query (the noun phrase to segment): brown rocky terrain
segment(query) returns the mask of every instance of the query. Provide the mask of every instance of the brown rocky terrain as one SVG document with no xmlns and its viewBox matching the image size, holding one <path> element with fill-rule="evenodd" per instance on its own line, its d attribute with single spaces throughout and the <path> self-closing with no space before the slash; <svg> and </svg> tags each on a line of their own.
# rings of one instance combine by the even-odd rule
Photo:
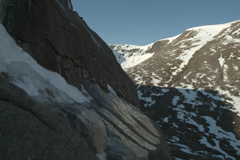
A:
<svg viewBox="0 0 240 160">
<path fill-rule="evenodd" d="M 239 116 L 240 96 L 240 76 L 239 72 L 240 60 L 240 21 L 233 22 L 219 25 L 203 26 L 192 28 L 187 30 L 178 36 L 158 41 L 146 46 L 116 45 L 109 45 L 114 50 L 119 52 L 117 57 L 124 59 L 125 67 L 127 63 L 131 63 L 131 56 L 134 55 L 136 59 L 146 54 L 152 53 L 153 55 L 138 64 L 123 68 L 135 82 L 141 102 L 141 110 L 154 119 L 162 129 L 167 138 L 171 150 L 171 154 L 178 159 L 240 159 L 240 136 L 239 132 L 240 120 Z M 144 53 L 141 48 L 145 48 Z"/>
</svg>

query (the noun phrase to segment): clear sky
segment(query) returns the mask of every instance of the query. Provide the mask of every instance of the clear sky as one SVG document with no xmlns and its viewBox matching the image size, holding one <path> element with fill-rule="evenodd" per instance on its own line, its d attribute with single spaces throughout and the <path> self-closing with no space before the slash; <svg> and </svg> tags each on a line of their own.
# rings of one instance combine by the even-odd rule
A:
<svg viewBox="0 0 240 160">
<path fill-rule="evenodd" d="M 187 29 L 193 27 L 205 25 L 220 24 L 238 20 L 240 20 L 240 0 L 72 0 L 73 8 L 87 23 L 107 44 L 125 44 L 146 45 L 161 39 L 167 38 L 178 35 Z"/>
</svg>

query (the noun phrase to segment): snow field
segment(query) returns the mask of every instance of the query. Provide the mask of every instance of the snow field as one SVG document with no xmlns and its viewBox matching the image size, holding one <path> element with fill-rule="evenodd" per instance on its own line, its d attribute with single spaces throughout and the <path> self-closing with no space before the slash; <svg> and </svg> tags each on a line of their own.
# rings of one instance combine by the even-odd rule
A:
<svg viewBox="0 0 240 160">
<path fill-rule="evenodd" d="M 196 107 L 204 105 L 202 101 L 198 98 L 197 92 L 201 92 L 201 94 L 214 101 L 210 104 L 204 104 L 209 105 L 209 109 L 213 109 L 210 111 L 214 112 L 215 108 L 218 107 L 222 108 L 223 110 L 227 110 L 231 111 L 231 109 L 226 106 L 218 106 L 218 102 L 224 102 L 224 99 L 222 99 L 220 94 L 212 94 L 206 91 L 202 90 L 196 90 L 177 88 L 180 95 L 174 96 L 172 98 L 172 106 L 170 108 L 177 113 L 176 117 L 178 121 L 191 126 L 195 126 L 195 129 L 198 129 L 197 133 L 201 133 L 202 137 L 199 141 L 199 143 L 206 146 L 207 148 L 219 151 L 219 154 L 214 154 L 216 157 L 224 159 L 227 158 L 232 160 L 236 159 L 233 157 L 223 149 L 222 149 L 220 145 L 220 141 L 227 141 L 240 156 L 240 141 L 236 137 L 234 133 L 226 131 L 224 129 L 217 125 L 217 122 L 221 119 L 216 119 L 212 117 L 208 116 L 200 116 L 198 112 Z M 156 105 L 156 99 L 151 98 L 154 97 L 159 96 L 159 98 L 165 94 L 167 94 L 170 90 L 165 88 L 161 89 L 158 93 L 157 91 L 151 92 L 149 96 L 143 96 L 146 91 L 142 92 L 139 90 L 140 86 L 137 88 L 140 99 L 146 102 L 145 107 L 150 108 Z M 181 151 L 186 153 L 195 155 L 208 154 L 203 150 L 193 151 L 190 147 L 185 144 L 181 143 L 179 137 L 174 136 L 169 139 L 169 143 L 179 146 Z M 169 123 L 169 127 L 171 126 L 177 130 L 181 130 L 177 124 L 173 123 L 172 117 L 173 115 L 163 117 L 162 121 L 158 120 L 157 123 L 160 127 L 162 123 Z M 195 108 L 193 112 L 187 111 L 184 104 L 188 104 Z M 200 118 L 204 119 L 206 123 L 200 124 L 195 120 Z M 210 139 L 216 144 L 209 143 L 208 139 L 211 134 L 215 136 Z M 191 132 L 194 127 L 190 127 L 189 130 Z"/>
</svg>

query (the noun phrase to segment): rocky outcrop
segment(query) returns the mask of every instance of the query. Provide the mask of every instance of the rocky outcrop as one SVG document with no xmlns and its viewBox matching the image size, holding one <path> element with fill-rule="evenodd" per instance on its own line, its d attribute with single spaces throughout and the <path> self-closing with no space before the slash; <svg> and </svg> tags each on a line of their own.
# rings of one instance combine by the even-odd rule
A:
<svg viewBox="0 0 240 160">
<path fill-rule="evenodd" d="M 32 69 L 23 62 L 14 61 L 6 62 L 0 60 L 1 71 L 6 68 L 5 72 L 1 72 L 1 79 L 0 88 L 1 93 L 0 100 L 6 102 L 1 104 L 3 110 L 2 117 L 10 117 L 11 121 L 7 118 L 2 119 L 1 133 L 5 136 L 0 137 L 0 146 L 5 147 L 7 142 L 10 146 L 16 144 L 13 141 L 18 141 L 19 145 L 15 148 L 10 147 L 6 148 L 0 152 L 4 159 L 16 159 L 19 151 L 24 157 L 29 156 L 29 150 L 32 154 L 31 157 L 36 157 L 40 159 L 46 155 L 53 159 L 57 159 L 57 153 L 60 152 L 63 157 L 69 156 L 65 152 L 61 152 L 61 149 L 68 151 L 64 143 L 68 142 L 73 146 L 71 154 L 79 158 L 75 153 L 80 151 L 87 152 L 81 156 L 93 159 L 92 152 L 96 154 L 100 159 L 105 157 L 108 159 L 159 159 L 159 157 L 166 159 L 170 159 L 167 149 L 165 140 L 162 133 L 148 117 L 144 115 L 136 108 L 121 98 L 112 90 L 107 93 L 103 90 L 98 85 L 87 80 L 81 82 L 85 87 L 85 91 L 80 91 L 88 97 L 91 96 L 91 101 L 78 102 L 74 101 L 63 101 L 59 95 L 61 91 L 54 87 L 51 81 L 47 82 L 37 72 L 37 70 Z M 37 85 L 31 84 L 27 87 L 37 87 L 37 92 L 41 95 L 29 97 L 23 90 L 6 81 L 18 84 L 28 77 L 33 78 L 33 82 L 39 80 Z M 50 142 L 54 148 L 58 148 L 53 153 L 47 149 L 42 152 L 37 152 Z M 81 143 L 83 150 L 79 147 L 71 143 L 74 137 L 84 138 L 83 142 L 76 141 L 75 143 Z M 17 119 L 11 117 L 5 109 L 10 104 L 14 104 L 12 111 Z M 59 141 L 55 145 L 55 140 L 58 135 L 71 135 L 63 138 L 64 142 Z M 57 132 L 45 133 L 46 127 Z M 45 92 L 41 89 L 41 86 L 46 87 Z M 37 119 L 42 123 L 37 123 L 35 119 Z M 12 142 L 8 140 L 16 137 Z M 7 65 L 4 63 L 10 63 L 11 67 Z M 69 100 L 68 95 L 63 95 Z M 20 134 L 15 137 L 15 132 Z M 87 146 L 84 146 L 85 141 L 87 142 Z M 19 149 L 24 146 L 25 150 Z M 26 140 L 27 136 L 32 138 Z M 19 70 L 15 67 L 23 68 Z M 21 110 L 26 111 L 21 114 Z M 22 65 L 27 66 L 25 69 Z M 45 138 L 49 133 L 49 137 Z M 18 54 L 24 54 L 21 52 Z M 12 126 L 8 129 L 6 128 Z"/>
<path fill-rule="evenodd" d="M 21 89 L 4 80 L 4 78 L 0 77 L 0 140 L 0 159 L 4 160 L 27 159 L 69 159 L 76 160 L 78 159 L 93 160 L 97 159 L 94 153 L 89 148 L 85 140 L 80 135 L 73 131 L 63 118 L 49 108 L 38 103 L 30 97 Z"/>
<path fill-rule="evenodd" d="M 136 106 L 139 107 L 139 103 L 133 82 L 131 80 L 118 64 L 111 50 L 99 36 L 89 28 L 83 19 L 77 13 L 72 11 L 71 2 L 68 0 L 46 0 L 42 1 L 28 0 L 19 0 L 15 1 L 9 0 L 0 0 L 1 7 L 0 10 L 0 18 L 7 30 L 16 40 L 19 46 L 20 46 L 32 56 L 39 64 L 48 69 L 59 73 L 70 83 L 77 86 L 79 83 L 78 78 L 83 78 L 88 79 L 100 85 L 103 89 L 107 90 L 107 83 L 115 90 L 118 95 L 123 97 Z"/>
<path fill-rule="evenodd" d="M 72 11 L 70 1 L 66 0 L 43 0 L 39 1 L 31 0 L 0 0 L 0 19 L 6 28 L 8 34 L 0 23 L 0 45 L 2 49 L 0 53 L 0 75 L 1 79 L 0 87 L 1 91 L 0 98 L 1 117 L 0 144 L 0 153 L 1 159 L 96 159 L 96 156 L 100 159 L 120 160 L 171 159 L 167 149 L 167 145 L 163 134 L 155 124 L 137 108 L 139 103 L 133 82 L 120 67 L 108 46 L 98 37 L 76 13 Z M 8 33 L 17 41 L 18 47 Z M 77 87 L 69 86 L 69 83 Z M 65 80 L 60 75 L 64 76 Z"/>
<path fill-rule="evenodd" d="M 126 159 L 159 159 L 160 156 L 163 159 L 170 159 L 166 146 L 167 146 L 162 133 L 152 120 L 151 120 L 140 112 L 135 107 L 130 105 L 121 99 L 114 93 L 107 94 L 104 92 L 97 86 L 88 81 L 85 81 L 87 88 L 89 94 L 97 101 L 97 105 L 101 107 L 94 110 L 102 117 L 107 129 L 108 137 L 108 146 L 106 152 L 110 159 L 124 159 L 124 157 L 129 157 Z"/>
</svg>

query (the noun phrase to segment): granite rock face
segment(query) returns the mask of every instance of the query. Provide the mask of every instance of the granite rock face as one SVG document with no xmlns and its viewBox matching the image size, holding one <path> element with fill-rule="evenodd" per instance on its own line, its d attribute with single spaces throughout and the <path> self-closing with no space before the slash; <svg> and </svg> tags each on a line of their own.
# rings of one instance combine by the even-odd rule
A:
<svg viewBox="0 0 240 160">
<path fill-rule="evenodd" d="M 103 89 L 107 90 L 107 83 L 115 90 L 118 95 L 123 97 L 136 106 L 139 107 L 139 103 L 133 82 L 131 80 L 118 64 L 111 50 L 99 36 L 89 28 L 83 19 L 76 12 L 72 11 L 71 1 L 67 0 L 46 0 L 42 1 L 30 0 L 0 0 L 0 18 L 7 30 L 17 41 L 18 45 L 20 46 L 34 58 L 39 64 L 48 69 L 59 73 L 70 83 L 74 85 L 79 84 L 78 78 L 84 78 L 95 82 L 100 85 Z"/>
<path fill-rule="evenodd" d="M 139 103 L 134 84 L 117 62 L 111 50 L 100 37 L 89 28 L 82 18 L 72 11 L 72 6 L 70 0 L 43 0 L 39 1 L 33 0 L 0 0 L 0 20 L 8 32 L 15 40 L 10 39 L 0 23 L 0 45 L 5 49 L 0 51 L 0 90 L 0 100 L 1 118 L 1 123 L 0 138 L 0 159 L 18 159 L 18 155 L 22 153 L 20 159 L 62 159 L 92 159 L 105 159 L 124 160 L 171 159 L 167 149 L 166 141 L 162 133 L 154 123 L 138 109 Z M 70 93 L 64 92 L 49 80 L 50 74 L 58 75 L 62 75 L 68 83 L 77 87 L 80 96 L 87 101 L 80 102 L 71 98 Z M 12 56 L 10 49 L 17 55 L 22 55 L 21 59 L 3 61 L 6 55 Z M 25 87 L 15 85 L 24 83 L 25 79 L 31 79 L 32 85 Z M 35 86 L 37 97 L 26 90 Z M 52 72 L 46 72 L 40 65 Z M 32 62 L 32 58 L 36 60 L 36 64 Z M 23 56 L 28 53 L 32 56 Z M 21 89 L 25 89 L 26 93 Z"/>
<path fill-rule="evenodd" d="M 0 147 L 0 159 L 4 160 L 19 159 L 51 159 L 55 160 L 60 159 L 76 159 L 95 160 L 97 159 L 94 153 L 89 148 L 85 140 L 80 135 L 73 131 L 63 118 L 47 107 L 43 106 L 35 101 L 30 97 L 21 89 L 13 85 L 0 77 Z"/>
</svg>

